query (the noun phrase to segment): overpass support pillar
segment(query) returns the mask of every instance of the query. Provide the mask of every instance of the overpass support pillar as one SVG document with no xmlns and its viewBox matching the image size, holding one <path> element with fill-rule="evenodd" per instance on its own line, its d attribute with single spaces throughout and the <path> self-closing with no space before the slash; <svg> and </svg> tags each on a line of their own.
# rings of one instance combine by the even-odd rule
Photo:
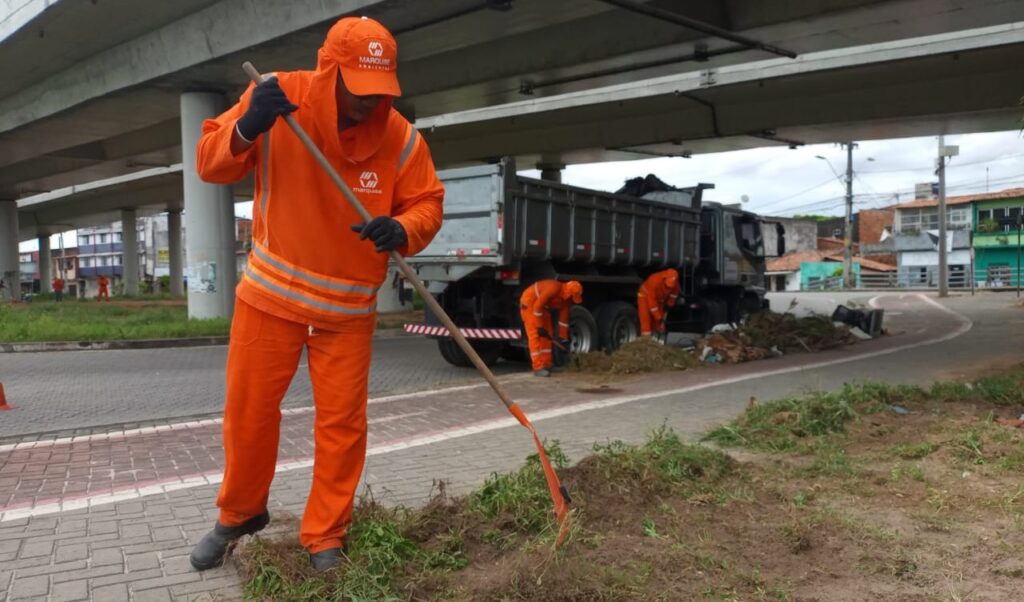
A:
<svg viewBox="0 0 1024 602">
<path fill-rule="evenodd" d="M 560 183 L 562 182 L 562 171 L 566 166 L 560 163 L 537 163 L 536 168 L 541 171 L 540 176 L 542 180 Z"/>
<path fill-rule="evenodd" d="M 0 276 L 3 280 L 4 287 L 0 293 L 0 302 L 20 300 L 19 234 L 17 204 L 15 200 L 6 200 L 0 199 Z"/>
<path fill-rule="evenodd" d="M 168 239 L 169 261 L 170 295 L 177 297 L 183 296 L 183 264 L 182 241 L 182 215 L 180 209 L 169 209 L 168 214 Z"/>
<path fill-rule="evenodd" d="M 196 146 L 201 133 L 201 124 L 204 119 L 217 116 L 227 107 L 223 94 L 206 92 L 185 92 L 181 97 L 182 154 L 184 189 L 185 228 L 188 234 L 186 240 L 186 273 L 188 280 L 188 314 L 190 318 L 231 318 L 233 312 L 236 271 L 233 194 L 230 186 L 209 184 L 201 181 L 196 170 Z"/>
<path fill-rule="evenodd" d="M 139 296 L 139 265 L 136 209 L 121 209 L 122 233 L 122 270 L 124 285 L 124 295 Z"/>
<path fill-rule="evenodd" d="M 49 293 L 53 293 L 52 257 L 50 241 L 50 235 L 41 233 L 38 237 L 39 257 L 39 262 L 38 267 L 40 278 L 40 292 Z M 58 275 L 62 274 L 58 267 Z"/>
</svg>

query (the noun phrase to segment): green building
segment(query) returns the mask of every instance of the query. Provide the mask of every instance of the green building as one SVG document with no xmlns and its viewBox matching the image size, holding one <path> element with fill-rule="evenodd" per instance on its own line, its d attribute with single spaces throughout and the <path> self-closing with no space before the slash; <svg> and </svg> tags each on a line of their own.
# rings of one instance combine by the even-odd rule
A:
<svg viewBox="0 0 1024 602">
<path fill-rule="evenodd" d="M 995 288 L 1016 286 L 1019 278 L 1018 258 L 1019 254 L 1018 241 L 1024 241 L 1024 237 L 1020 236 L 1021 220 L 1024 215 L 1024 189 L 1012 189 L 998 193 L 1002 198 L 992 199 L 992 195 L 978 195 L 988 197 L 984 200 L 979 199 L 973 203 L 974 221 L 973 249 L 974 253 L 975 278 L 980 286 Z M 1024 256 L 1019 260 L 1024 262 Z"/>
</svg>

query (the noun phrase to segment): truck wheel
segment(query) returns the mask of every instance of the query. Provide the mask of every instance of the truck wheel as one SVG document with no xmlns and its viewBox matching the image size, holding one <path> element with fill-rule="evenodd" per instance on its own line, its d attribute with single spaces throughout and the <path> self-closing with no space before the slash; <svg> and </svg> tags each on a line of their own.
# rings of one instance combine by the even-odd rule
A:
<svg viewBox="0 0 1024 602">
<path fill-rule="evenodd" d="M 473 367 L 472 362 L 453 339 L 447 338 L 438 340 L 438 348 L 443 358 L 449 363 L 458 367 Z M 471 345 L 487 366 L 495 364 L 501 356 L 505 346 L 503 341 L 471 341 Z"/>
<path fill-rule="evenodd" d="M 628 303 L 620 301 L 605 303 L 598 307 L 595 317 L 599 331 L 601 348 L 605 351 L 610 353 L 616 350 L 624 344 L 634 340 L 640 335 L 639 322 L 636 308 Z"/>
<path fill-rule="evenodd" d="M 599 342 L 599 333 L 596 322 L 592 314 L 583 306 L 576 305 L 571 308 L 569 320 L 570 328 L 570 346 L 573 354 L 587 353 L 598 350 Z"/>
</svg>

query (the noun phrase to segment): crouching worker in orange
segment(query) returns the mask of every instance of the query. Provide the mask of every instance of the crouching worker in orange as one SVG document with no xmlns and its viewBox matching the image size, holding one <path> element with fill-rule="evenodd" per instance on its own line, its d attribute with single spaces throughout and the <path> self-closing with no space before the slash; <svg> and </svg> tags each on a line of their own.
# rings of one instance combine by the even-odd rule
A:
<svg viewBox="0 0 1024 602">
<path fill-rule="evenodd" d="M 569 346 L 569 313 L 572 303 L 582 303 L 582 286 L 578 281 L 561 282 L 554 280 L 541 280 L 528 287 L 522 294 L 520 307 L 522 321 L 527 336 L 533 371 L 536 376 L 548 377 L 553 363 L 552 356 L 553 332 L 551 312 L 555 310 L 559 311 L 558 326 L 558 344 L 567 350 Z"/>
<path fill-rule="evenodd" d="M 676 304 L 680 290 L 678 272 L 674 269 L 666 269 L 650 275 L 640 287 L 637 300 L 638 314 L 641 330 L 641 336 L 652 336 L 652 332 L 664 336 L 666 328 L 665 322 L 668 310 Z"/>
<path fill-rule="evenodd" d="M 216 503 L 220 510 L 215 527 L 201 539 L 190 556 L 192 566 L 201 571 L 221 564 L 233 541 L 263 529 L 269 521 L 267 505 L 279 447 L 280 404 L 306 347 L 315 407 L 313 476 L 299 535 L 316 571 L 337 567 L 343 557 L 357 486 L 364 466 L 367 438 L 366 407 L 372 336 L 376 321 L 376 293 L 385 278 L 390 249 L 409 256 L 422 250 L 441 228 L 443 191 L 425 140 L 391 105 L 400 92 L 396 71 L 397 43 L 378 21 L 344 17 L 329 30 L 314 71 L 281 72 L 244 92 L 239 102 L 217 118 L 205 121 L 197 148 L 197 172 L 208 183 L 235 183 L 254 169 L 253 247 L 236 296 L 227 363 L 227 381 L 223 436 L 226 470 Z M 375 218 L 366 225 L 280 116 L 291 113 Z"/>
</svg>

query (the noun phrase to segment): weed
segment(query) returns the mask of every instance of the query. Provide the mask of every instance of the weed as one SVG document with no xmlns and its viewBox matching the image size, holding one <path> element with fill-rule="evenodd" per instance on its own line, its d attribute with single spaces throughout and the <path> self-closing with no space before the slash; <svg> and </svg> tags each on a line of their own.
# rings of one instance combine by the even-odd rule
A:
<svg viewBox="0 0 1024 602">
<path fill-rule="evenodd" d="M 820 476 L 825 475 L 841 477 L 852 477 L 857 475 L 857 470 L 845 449 L 830 441 L 820 440 L 811 445 L 811 451 L 814 455 L 814 461 L 808 472 L 811 476 Z"/>
<path fill-rule="evenodd" d="M 942 513 L 948 511 L 951 506 L 951 496 L 948 491 L 928 487 L 926 493 L 926 500 L 929 506 L 937 513 Z"/>
<path fill-rule="evenodd" d="M 919 442 L 917 443 L 904 443 L 890 448 L 890 452 L 899 457 L 905 459 L 920 459 L 926 457 L 938 449 L 939 445 L 929 442 Z"/>
<path fill-rule="evenodd" d="M 645 537 L 650 537 L 655 538 L 660 537 L 657 532 L 655 524 L 653 520 L 649 518 L 645 518 L 642 524 L 643 533 Z"/>
<path fill-rule="evenodd" d="M 962 460 L 979 465 L 984 464 L 986 459 L 982 450 L 983 446 L 982 436 L 977 430 L 969 430 L 962 433 L 956 440 L 956 456 Z"/>
<path fill-rule="evenodd" d="M 593 459 L 596 467 L 605 477 L 609 486 L 627 490 L 642 485 L 656 490 L 664 487 L 680 489 L 685 493 L 694 493 L 706 491 L 708 486 L 718 481 L 733 470 L 734 461 L 721 452 L 702 446 L 683 443 L 671 429 L 664 426 L 649 433 L 648 441 L 641 447 L 630 446 L 618 441 L 603 445 L 599 444 L 594 446 L 595 455 Z"/>
<path fill-rule="evenodd" d="M 493 519 L 502 516 L 501 522 L 506 523 L 516 532 L 535 534 L 551 527 L 549 493 L 538 454 L 533 454 L 528 457 L 524 466 L 516 472 L 503 474 L 495 473 L 490 476 L 481 487 L 469 496 L 468 503 L 470 509 L 480 513 L 485 519 Z M 545 450 L 554 467 L 559 470 L 568 466 L 568 460 L 557 441 L 545 445 Z"/>
</svg>

